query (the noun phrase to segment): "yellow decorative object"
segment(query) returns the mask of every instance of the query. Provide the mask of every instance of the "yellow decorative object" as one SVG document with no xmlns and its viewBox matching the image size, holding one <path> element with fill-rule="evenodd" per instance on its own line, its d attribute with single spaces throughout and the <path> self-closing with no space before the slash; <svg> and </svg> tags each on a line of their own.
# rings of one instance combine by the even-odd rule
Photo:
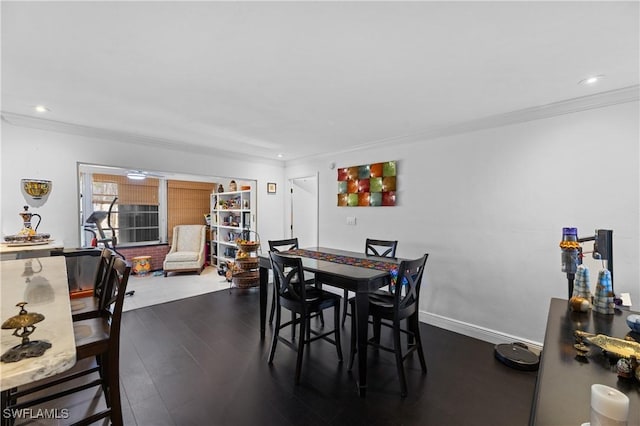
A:
<svg viewBox="0 0 640 426">
<path fill-rule="evenodd" d="M 13 347 L 8 350 L 0 357 L 0 361 L 4 363 L 10 363 L 19 361 L 24 358 L 37 357 L 42 355 L 48 349 L 52 347 L 51 343 L 44 341 L 30 341 L 29 336 L 34 332 L 36 328 L 35 324 L 44 320 L 45 316 L 41 314 L 32 312 L 28 313 L 24 307 L 28 302 L 21 302 L 15 305 L 20 308 L 19 314 L 10 318 L 3 323 L 1 329 L 15 329 L 12 335 L 22 339 L 21 344 Z"/>
<path fill-rule="evenodd" d="M 18 244 L 22 245 L 27 244 L 42 244 L 47 242 L 51 235 L 47 233 L 38 233 L 37 230 L 41 220 L 41 216 L 36 213 L 28 212 L 29 206 L 24 206 L 24 211 L 20 212 L 19 215 L 23 221 L 23 227 L 17 234 L 11 235 L 6 235 L 4 238 L 6 242 L 13 244 Z M 38 219 L 34 226 L 32 223 L 34 218 Z"/>
<path fill-rule="evenodd" d="M 236 243 L 240 249 L 246 252 L 254 251 L 260 246 L 260 242 L 258 241 L 254 241 L 242 239 L 237 238 L 239 239 L 236 239 Z"/>
<path fill-rule="evenodd" d="M 140 276 L 144 276 L 148 274 L 151 270 L 151 256 L 137 256 L 132 259 L 132 269 L 135 274 Z"/>
<path fill-rule="evenodd" d="M 23 188 L 26 193 L 34 199 L 38 200 L 48 195 L 51 189 L 51 181 L 47 180 L 26 179 L 22 179 L 21 182 Z"/>
<path fill-rule="evenodd" d="M 570 299 L 570 307 L 572 311 L 577 312 L 587 312 L 591 307 L 590 301 L 586 299 L 587 298 L 576 296 L 575 296 Z"/>
<path fill-rule="evenodd" d="M 34 236 L 36 233 L 36 231 L 34 229 L 30 228 L 24 228 L 19 231 L 18 235 L 30 236 Z"/>
<path fill-rule="evenodd" d="M 640 359 L 640 343 L 633 342 L 608 336 L 601 334 L 595 335 L 578 330 L 576 330 L 575 333 L 576 337 L 583 339 L 588 343 L 599 347 L 604 351 L 609 354 L 619 358 L 629 358 L 633 356 Z"/>
</svg>

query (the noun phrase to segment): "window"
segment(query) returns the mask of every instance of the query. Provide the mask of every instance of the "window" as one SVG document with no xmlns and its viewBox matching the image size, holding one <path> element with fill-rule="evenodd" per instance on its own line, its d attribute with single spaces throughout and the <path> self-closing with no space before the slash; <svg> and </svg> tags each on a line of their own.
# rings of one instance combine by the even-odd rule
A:
<svg viewBox="0 0 640 426">
<path fill-rule="evenodd" d="M 133 181 L 124 176 L 101 174 L 92 174 L 91 199 L 93 211 L 101 211 L 108 212 L 114 197 L 118 198 L 111 212 L 111 226 L 115 229 L 118 245 L 133 245 L 141 243 L 151 243 L 160 241 L 159 216 L 159 179 L 148 178 L 143 181 Z M 102 227 L 108 229 L 106 220 Z"/>
<path fill-rule="evenodd" d="M 120 205 L 117 213 L 119 234 L 118 239 L 119 244 L 146 242 L 159 242 L 159 222 L 158 217 L 159 213 L 157 205 L 153 206 L 141 205 Z"/>
<path fill-rule="evenodd" d="M 79 217 L 81 246 L 85 247 L 89 246 L 96 230 L 95 225 L 87 223 L 87 219 L 93 214 L 102 227 L 106 238 L 111 238 L 111 233 L 107 219 L 107 213 L 112 206 L 110 222 L 115 231 L 118 247 L 171 243 L 173 226 L 184 224 L 206 224 L 206 218 L 211 210 L 211 195 L 221 182 L 226 184 L 231 179 L 208 176 L 185 175 L 170 173 L 173 179 L 169 179 L 163 172 L 145 172 L 146 177 L 142 180 L 132 180 L 126 177 L 127 169 L 123 168 L 79 163 L 80 208 Z M 116 197 L 117 201 L 111 206 Z"/>
</svg>

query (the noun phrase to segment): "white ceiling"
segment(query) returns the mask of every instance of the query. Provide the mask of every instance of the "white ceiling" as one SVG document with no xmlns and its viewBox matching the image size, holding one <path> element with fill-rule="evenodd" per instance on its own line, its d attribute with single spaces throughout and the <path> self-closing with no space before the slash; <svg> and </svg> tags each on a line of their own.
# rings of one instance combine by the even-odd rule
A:
<svg viewBox="0 0 640 426">
<path fill-rule="evenodd" d="M 2 2 L 2 110 L 4 118 L 30 116 L 144 138 L 152 143 L 171 145 L 187 144 L 189 149 L 222 149 L 274 159 L 279 152 L 288 160 L 388 142 L 419 139 L 440 129 L 621 88 L 639 88 L 639 2 L 267 2 Z M 580 86 L 577 81 L 594 74 L 607 76 L 595 87 Z M 44 103 L 51 111 L 38 115 L 31 108 Z"/>
</svg>

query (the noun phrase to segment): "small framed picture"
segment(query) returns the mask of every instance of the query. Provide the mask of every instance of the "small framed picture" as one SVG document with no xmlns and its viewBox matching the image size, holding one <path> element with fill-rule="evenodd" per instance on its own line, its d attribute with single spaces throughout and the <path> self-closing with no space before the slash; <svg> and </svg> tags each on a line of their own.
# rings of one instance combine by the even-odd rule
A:
<svg viewBox="0 0 640 426">
<path fill-rule="evenodd" d="M 269 182 L 268 184 L 267 182 L 267 192 L 270 194 L 275 194 L 276 192 L 276 183 Z"/>
</svg>

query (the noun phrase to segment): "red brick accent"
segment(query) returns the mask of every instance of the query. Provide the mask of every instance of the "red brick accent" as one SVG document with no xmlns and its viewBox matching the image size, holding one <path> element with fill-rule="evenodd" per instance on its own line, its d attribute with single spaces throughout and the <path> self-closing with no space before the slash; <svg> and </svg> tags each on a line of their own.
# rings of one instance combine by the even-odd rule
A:
<svg viewBox="0 0 640 426">
<path fill-rule="evenodd" d="M 125 256 L 126 261 L 132 262 L 133 257 L 142 256 L 151 256 L 151 271 L 162 270 L 165 257 L 171 247 L 167 244 L 160 244 L 158 245 L 141 246 L 131 247 L 117 247 L 118 252 Z"/>
</svg>

